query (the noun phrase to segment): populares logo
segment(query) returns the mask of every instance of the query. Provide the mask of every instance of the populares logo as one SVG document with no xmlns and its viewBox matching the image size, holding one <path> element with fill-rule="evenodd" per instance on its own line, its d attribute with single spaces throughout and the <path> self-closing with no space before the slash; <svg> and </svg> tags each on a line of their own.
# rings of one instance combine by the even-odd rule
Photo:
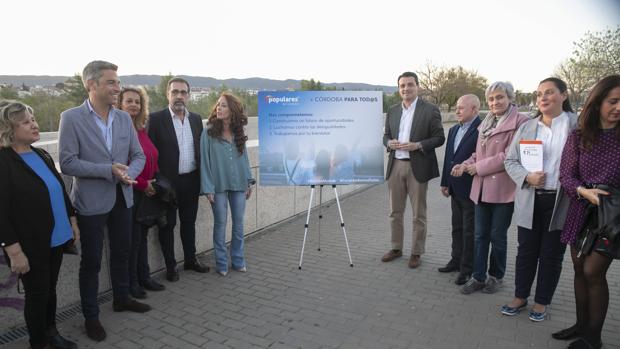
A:
<svg viewBox="0 0 620 349">
<path fill-rule="evenodd" d="M 273 104 L 284 104 L 286 105 L 291 104 L 295 104 L 299 103 L 299 97 L 295 97 L 279 96 L 266 95 L 263 100 L 269 104 L 275 103 Z"/>
</svg>

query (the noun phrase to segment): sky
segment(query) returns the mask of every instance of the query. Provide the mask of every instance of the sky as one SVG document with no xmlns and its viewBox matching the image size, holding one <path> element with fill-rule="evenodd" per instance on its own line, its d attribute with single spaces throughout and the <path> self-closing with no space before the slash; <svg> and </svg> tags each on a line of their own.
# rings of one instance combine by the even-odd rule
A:
<svg viewBox="0 0 620 349">
<path fill-rule="evenodd" d="M 574 42 L 580 40 L 587 31 L 597 31 L 614 28 L 620 24 L 620 0 L 405 0 L 311 0 L 230 0 L 222 1 L 188 0 L 165 1 L 119 0 L 94 1 L 90 0 L 22 0 L 2 2 L 3 46 L 0 55 L 0 75 L 72 75 L 81 71 L 88 62 L 99 58 L 119 65 L 119 75 L 142 74 L 164 74 L 206 76 L 222 79 L 258 77 L 274 79 L 313 79 L 325 82 L 356 82 L 396 86 L 396 77 L 404 71 L 418 71 L 429 63 L 438 66 L 459 66 L 476 71 L 490 81 L 511 81 L 517 90 L 534 91 L 540 80 L 552 75 L 558 64 L 571 56 Z"/>
</svg>

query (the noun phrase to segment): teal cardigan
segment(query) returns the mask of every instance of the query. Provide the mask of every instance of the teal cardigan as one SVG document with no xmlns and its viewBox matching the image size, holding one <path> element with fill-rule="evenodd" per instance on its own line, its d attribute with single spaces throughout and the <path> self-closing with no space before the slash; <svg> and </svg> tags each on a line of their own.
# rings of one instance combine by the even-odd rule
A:
<svg viewBox="0 0 620 349">
<path fill-rule="evenodd" d="M 242 154 L 239 153 L 233 141 L 232 143 L 222 139 L 212 137 L 207 134 L 206 128 L 201 135 L 200 144 L 200 153 L 201 159 L 200 163 L 201 185 L 200 195 L 233 191 L 246 191 L 255 181 L 251 174 L 247 152 L 245 145 Z"/>
</svg>

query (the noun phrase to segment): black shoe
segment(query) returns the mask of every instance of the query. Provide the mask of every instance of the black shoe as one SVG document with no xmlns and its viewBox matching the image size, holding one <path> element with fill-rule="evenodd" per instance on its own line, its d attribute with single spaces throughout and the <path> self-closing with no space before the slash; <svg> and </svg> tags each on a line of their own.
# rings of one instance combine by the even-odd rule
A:
<svg viewBox="0 0 620 349">
<path fill-rule="evenodd" d="M 87 336 L 91 339 L 97 342 L 101 342 L 105 339 L 107 335 L 103 327 L 98 319 L 85 319 L 85 328 Z"/>
<path fill-rule="evenodd" d="M 457 285 L 464 285 L 469 280 L 471 276 L 468 274 L 463 274 L 459 273 L 458 277 L 456 278 L 455 283 Z"/>
<path fill-rule="evenodd" d="M 579 337 L 581 334 L 579 330 L 578 329 L 577 325 L 574 325 L 570 327 L 559 331 L 551 334 L 554 339 L 561 340 L 567 340 Z"/>
<path fill-rule="evenodd" d="M 133 298 L 138 299 L 145 299 L 147 298 L 147 294 L 143 288 L 137 285 L 130 287 L 130 293 Z"/>
<path fill-rule="evenodd" d="M 63 337 L 59 334 L 57 333 L 56 335 L 52 336 L 48 336 L 47 339 L 48 343 L 54 348 L 57 349 L 77 349 L 77 344 Z"/>
<path fill-rule="evenodd" d="M 123 302 L 119 302 L 113 301 L 113 309 L 115 312 L 130 311 L 130 312 L 143 313 L 150 311 L 151 307 L 147 304 L 141 303 L 132 299 L 130 299 Z"/>
<path fill-rule="evenodd" d="M 575 341 L 571 343 L 570 344 L 567 348 L 572 349 L 598 349 L 602 348 L 602 343 L 600 340 L 596 343 L 592 343 L 586 339 L 584 338 L 580 338 Z"/>
<path fill-rule="evenodd" d="M 141 286 L 145 289 L 149 291 L 161 291 L 165 289 L 165 286 L 159 283 L 153 279 L 149 278 L 145 281 L 140 283 Z"/>
<path fill-rule="evenodd" d="M 179 275 L 177 271 L 175 270 L 168 270 L 166 273 L 166 279 L 171 282 L 175 282 L 179 280 Z"/>
<path fill-rule="evenodd" d="M 184 263 L 184 270 L 192 270 L 201 273 L 208 273 L 210 269 L 207 265 L 203 265 L 197 260 L 188 263 Z"/>
<path fill-rule="evenodd" d="M 438 271 L 442 273 L 447 273 L 457 271 L 459 271 L 459 267 L 455 265 L 449 263 L 444 267 L 442 267 L 438 268 Z"/>
</svg>

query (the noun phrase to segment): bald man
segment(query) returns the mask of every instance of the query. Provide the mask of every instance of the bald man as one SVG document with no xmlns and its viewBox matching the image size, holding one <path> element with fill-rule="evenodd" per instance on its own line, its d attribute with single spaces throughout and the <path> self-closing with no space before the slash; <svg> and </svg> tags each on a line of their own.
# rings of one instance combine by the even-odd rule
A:
<svg viewBox="0 0 620 349">
<path fill-rule="evenodd" d="M 452 223 L 452 246 L 451 259 L 445 267 L 440 267 L 438 271 L 444 273 L 459 271 L 459 275 L 454 282 L 458 285 L 464 285 L 471 276 L 473 268 L 474 238 L 474 203 L 469 199 L 473 177 L 466 173 L 459 177 L 451 176 L 451 171 L 455 164 L 459 164 L 468 159 L 475 150 L 478 136 L 478 126 L 481 122 L 478 116 L 480 105 L 480 101 L 477 96 L 469 94 L 458 98 L 456 109 L 456 118 L 458 123 L 450 128 L 447 140 L 441 182 L 441 193 L 446 197 L 451 197 Z"/>
</svg>

